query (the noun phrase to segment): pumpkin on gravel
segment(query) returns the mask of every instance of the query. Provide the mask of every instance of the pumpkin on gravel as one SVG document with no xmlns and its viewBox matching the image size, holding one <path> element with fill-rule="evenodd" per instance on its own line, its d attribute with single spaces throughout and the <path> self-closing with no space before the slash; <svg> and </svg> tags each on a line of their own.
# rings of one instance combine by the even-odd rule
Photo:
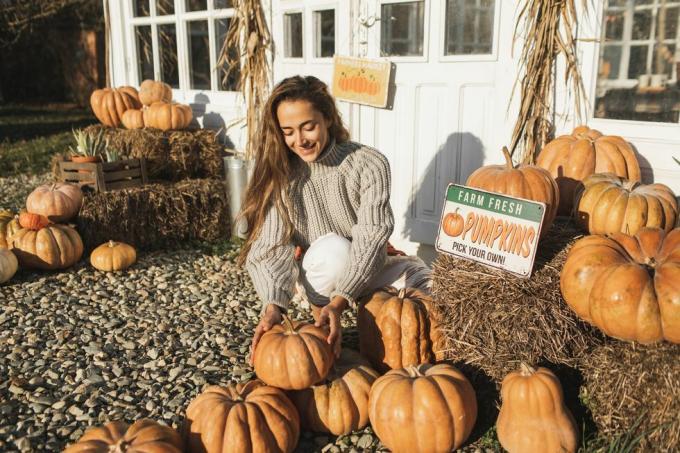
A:
<svg viewBox="0 0 680 453">
<path fill-rule="evenodd" d="M 125 243 L 113 241 L 109 241 L 94 249 L 90 256 L 90 261 L 92 266 L 101 271 L 108 272 L 125 270 L 136 262 L 136 252 L 135 248 Z"/>
<path fill-rule="evenodd" d="M 0 285 L 10 280 L 15 274 L 18 269 L 18 262 L 16 256 L 10 250 L 4 249 L 0 249 Z"/>
<path fill-rule="evenodd" d="M 52 183 L 39 186 L 30 193 L 26 202 L 26 207 L 28 212 L 45 216 L 52 222 L 56 223 L 68 221 L 77 215 L 82 205 L 82 191 L 78 186 L 68 183 Z"/>
<path fill-rule="evenodd" d="M 12 250 L 16 255 L 21 266 L 29 268 L 48 270 L 64 269 L 72 266 L 79 261 L 83 253 L 83 243 L 79 234 L 72 228 L 66 225 L 58 224 L 51 224 L 39 230 L 21 229 L 12 237 Z"/>
<path fill-rule="evenodd" d="M 120 421 L 109 422 L 105 425 L 88 429 L 77 442 L 67 447 L 63 453 L 150 453 L 154 452 L 173 453 L 183 453 L 182 439 L 178 432 L 171 428 L 149 419 L 140 419 L 130 426 L 124 422 Z"/>
<path fill-rule="evenodd" d="M 123 114 L 130 109 L 138 109 L 142 107 L 137 90 L 133 87 L 129 86 L 124 86 L 119 88 L 105 88 L 96 90 L 91 94 L 90 103 L 93 111 L 98 120 L 103 124 L 110 127 L 120 127 Z"/>
<path fill-rule="evenodd" d="M 21 227 L 18 219 L 18 215 L 10 211 L 4 210 L 0 210 L 0 249 L 9 249 L 11 244 L 10 242 L 11 238 Z"/>
</svg>

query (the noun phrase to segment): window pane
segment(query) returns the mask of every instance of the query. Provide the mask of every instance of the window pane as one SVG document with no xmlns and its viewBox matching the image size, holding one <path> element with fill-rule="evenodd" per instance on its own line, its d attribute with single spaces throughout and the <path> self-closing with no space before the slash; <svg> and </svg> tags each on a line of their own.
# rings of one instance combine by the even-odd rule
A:
<svg viewBox="0 0 680 453">
<path fill-rule="evenodd" d="M 151 26 L 137 26 L 135 29 L 138 66 L 138 76 L 139 82 L 148 79 L 154 79 L 153 58 L 152 45 Z"/>
<path fill-rule="evenodd" d="M 383 56 L 416 56 L 423 55 L 424 39 L 424 1 L 415 1 L 411 2 L 392 4 L 381 4 L 381 52 Z"/>
<path fill-rule="evenodd" d="M 672 44 L 664 44 L 660 46 L 656 45 L 655 44 L 653 53 L 652 62 L 653 74 L 664 74 L 670 79 L 672 78 L 674 66 L 676 61 L 675 54 L 676 45 Z"/>
<path fill-rule="evenodd" d="M 619 77 L 620 66 L 622 53 L 622 47 L 615 45 L 608 45 L 603 47 L 602 57 L 600 61 L 600 66 L 598 71 L 599 77 L 607 79 L 618 79 Z"/>
<path fill-rule="evenodd" d="M 627 4 L 628 0 L 609 0 L 608 5 L 610 7 L 625 7 Z"/>
<path fill-rule="evenodd" d="M 240 74 L 238 64 L 227 76 L 226 81 L 224 77 L 226 74 L 226 61 L 225 64 L 219 68 L 218 75 L 218 90 L 223 91 L 237 91 Z M 217 40 L 217 44 L 215 47 L 217 53 L 215 61 L 219 61 L 222 49 L 225 43 L 230 22 L 229 18 L 215 20 L 215 27 Z M 230 48 L 230 56 L 235 59 L 238 55 L 238 49 L 234 48 Z"/>
<path fill-rule="evenodd" d="M 303 54 L 302 45 L 303 41 L 302 32 L 302 13 L 286 13 L 284 16 L 284 56 L 290 58 L 302 58 Z"/>
<path fill-rule="evenodd" d="M 494 11 L 495 0 L 447 0 L 446 6 L 445 55 L 468 54 L 490 54 L 492 50 Z"/>
<path fill-rule="evenodd" d="M 167 83 L 174 88 L 179 88 L 178 66 L 177 49 L 177 40 L 175 24 L 164 24 L 158 26 L 158 30 L 160 47 L 159 52 L 160 56 L 161 74 L 161 80 Z"/>
<path fill-rule="evenodd" d="M 199 11 L 206 10 L 207 8 L 207 0 L 186 0 L 186 10 L 189 11 Z"/>
<path fill-rule="evenodd" d="M 635 6 L 642 5 L 650 5 L 655 2 L 653 1 L 655 0 L 635 0 Z"/>
<path fill-rule="evenodd" d="M 161 15 L 170 15 L 174 14 L 174 0 L 156 0 L 156 14 L 160 16 Z"/>
<path fill-rule="evenodd" d="M 632 34 L 632 40 L 645 40 L 650 39 L 651 35 L 652 13 L 651 9 L 645 9 L 647 10 L 637 11 L 634 14 L 634 18 Z"/>
<path fill-rule="evenodd" d="M 620 11 L 616 12 L 610 12 L 606 13 L 605 18 L 605 38 L 608 40 L 623 40 L 624 24 L 624 12 Z"/>
<path fill-rule="evenodd" d="M 209 50 L 209 42 L 208 21 L 193 21 L 187 23 L 188 42 L 189 54 L 189 67 L 190 89 L 211 89 Z"/>
<path fill-rule="evenodd" d="M 136 17 L 143 17 L 149 15 L 149 0 L 133 0 L 132 5 L 133 10 Z"/>
<path fill-rule="evenodd" d="M 233 6 L 233 1 L 231 0 L 214 0 L 214 7 L 215 9 L 226 8 L 232 8 Z"/>
<path fill-rule="evenodd" d="M 315 57 L 319 58 L 332 57 L 335 52 L 335 10 L 331 9 L 330 10 L 314 11 Z"/>
<path fill-rule="evenodd" d="M 628 71 L 628 79 L 637 79 L 639 75 L 647 73 L 647 57 L 649 48 L 646 44 L 642 46 L 630 46 L 630 57 Z"/>
<path fill-rule="evenodd" d="M 665 40 L 675 40 L 677 35 L 678 21 L 680 17 L 680 7 L 668 8 L 664 7 L 659 9 L 658 13 L 655 37 L 657 39 L 661 34 Z"/>
</svg>

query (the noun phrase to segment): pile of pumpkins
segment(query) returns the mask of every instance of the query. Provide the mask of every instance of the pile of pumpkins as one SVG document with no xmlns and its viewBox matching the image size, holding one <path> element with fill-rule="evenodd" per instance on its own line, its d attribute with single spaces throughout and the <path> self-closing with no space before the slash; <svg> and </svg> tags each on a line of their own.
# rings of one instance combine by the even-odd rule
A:
<svg viewBox="0 0 680 453">
<path fill-rule="evenodd" d="M 345 349 L 337 359 L 327 341 L 328 331 L 310 324 L 294 322 L 286 318 L 263 335 L 253 356 L 256 379 L 235 385 L 208 387 L 189 404 L 181 432 L 147 419 L 139 420 L 130 427 L 120 421 L 89 429 L 79 441 L 66 448 L 65 453 L 84 451 L 119 451 L 128 450 L 200 453 L 242 452 L 292 452 L 296 447 L 301 429 L 343 435 L 363 428 L 369 423 L 383 444 L 393 452 L 416 453 L 453 451 L 465 442 L 475 425 L 477 414 L 476 394 L 471 384 L 461 372 L 447 363 L 428 363 L 438 360 L 441 332 L 429 309 L 432 300 L 418 290 L 386 288 L 378 291 L 359 304 L 360 353 Z M 578 433 L 573 417 L 565 406 L 561 385 L 553 373 L 543 368 L 536 369 L 523 364 L 521 369 L 508 375 L 502 383 L 502 405 L 497 427 L 500 443 L 510 451 L 577 451 Z"/>
<path fill-rule="evenodd" d="M 130 85 L 117 88 L 105 88 L 96 90 L 92 93 L 90 101 L 93 112 L 99 121 L 103 124 L 110 127 L 119 127 L 123 126 L 128 129 L 153 128 L 165 131 L 186 129 L 194 117 L 190 106 L 172 101 L 172 88 L 162 81 L 146 80 L 141 83 L 139 91 Z"/>
<path fill-rule="evenodd" d="M 69 268 L 80 260 L 84 251 L 83 242 L 78 232 L 70 225 L 66 223 L 76 216 L 82 204 L 82 192 L 78 186 L 70 183 L 52 183 L 39 186 L 31 192 L 26 201 L 26 209 L 17 214 L 6 210 L 0 211 L 0 284 L 7 282 L 12 278 L 20 266 L 27 269 L 56 270 Z M 132 246 L 119 242 L 110 241 L 94 249 L 89 259 L 91 264 L 100 271 L 113 271 L 125 269 L 136 261 L 136 251 Z"/>
</svg>

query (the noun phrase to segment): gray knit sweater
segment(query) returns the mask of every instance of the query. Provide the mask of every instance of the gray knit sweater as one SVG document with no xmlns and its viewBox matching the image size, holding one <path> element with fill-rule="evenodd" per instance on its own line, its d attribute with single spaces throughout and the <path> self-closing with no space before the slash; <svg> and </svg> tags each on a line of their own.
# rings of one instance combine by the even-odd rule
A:
<svg viewBox="0 0 680 453">
<path fill-rule="evenodd" d="M 275 206 L 269 210 L 259 237 L 254 241 L 246 261 L 247 269 L 265 309 L 268 304 L 275 304 L 286 310 L 292 297 L 299 269 L 294 258 L 295 245 L 306 249 L 316 238 L 332 232 L 351 240 L 350 257 L 347 268 L 331 297 L 339 295 L 347 299 L 353 306 L 366 285 L 383 267 L 386 256 L 386 243 L 393 231 L 394 219 L 389 200 L 390 194 L 390 170 L 388 160 L 377 150 L 352 142 L 337 144 L 332 141 L 314 162 L 308 164 L 296 156 L 288 192 L 291 203 L 290 214 L 294 229 L 292 243 L 276 247 L 284 233 L 284 227 Z"/>
</svg>

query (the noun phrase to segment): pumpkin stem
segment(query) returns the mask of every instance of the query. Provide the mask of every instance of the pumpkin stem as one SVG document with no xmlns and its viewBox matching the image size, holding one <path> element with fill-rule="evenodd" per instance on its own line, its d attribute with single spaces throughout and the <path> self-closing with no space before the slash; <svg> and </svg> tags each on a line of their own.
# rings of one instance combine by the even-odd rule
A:
<svg viewBox="0 0 680 453">
<path fill-rule="evenodd" d="M 627 180 L 623 180 L 625 181 L 623 184 L 624 189 L 628 190 L 629 191 L 633 191 L 640 183 L 636 181 Z"/>
<path fill-rule="evenodd" d="M 412 365 L 405 368 L 411 378 L 414 378 L 423 376 L 418 367 L 419 366 L 417 366 Z"/>
<path fill-rule="evenodd" d="M 238 397 L 237 401 L 244 401 L 247 395 L 253 391 L 252 387 L 253 387 L 259 384 L 259 381 L 255 379 L 248 382 L 244 385 L 239 393 L 239 397 Z"/>
<path fill-rule="evenodd" d="M 50 190 L 51 191 L 55 190 L 56 186 L 56 183 L 53 183 L 50 187 L 49 191 Z"/>
<path fill-rule="evenodd" d="M 115 244 L 113 240 L 109 240 L 108 247 L 112 248 L 115 247 Z"/>
<path fill-rule="evenodd" d="M 398 293 L 397 297 L 400 299 L 404 299 L 405 297 L 405 288 L 401 288 Z"/>
<path fill-rule="evenodd" d="M 129 443 L 122 439 L 112 448 L 112 453 L 125 453 L 129 447 Z"/>
<path fill-rule="evenodd" d="M 527 377 L 532 375 L 537 371 L 533 367 L 524 362 L 521 362 L 520 367 L 520 374 L 525 377 Z"/>
<path fill-rule="evenodd" d="M 291 320 L 286 314 L 284 314 L 282 315 L 285 327 L 288 333 L 295 333 L 295 329 Z"/>
<path fill-rule="evenodd" d="M 515 169 L 512 161 L 512 157 L 507 147 L 505 146 L 504 145 L 502 151 L 506 161 L 506 168 L 509 170 Z"/>
</svg>

